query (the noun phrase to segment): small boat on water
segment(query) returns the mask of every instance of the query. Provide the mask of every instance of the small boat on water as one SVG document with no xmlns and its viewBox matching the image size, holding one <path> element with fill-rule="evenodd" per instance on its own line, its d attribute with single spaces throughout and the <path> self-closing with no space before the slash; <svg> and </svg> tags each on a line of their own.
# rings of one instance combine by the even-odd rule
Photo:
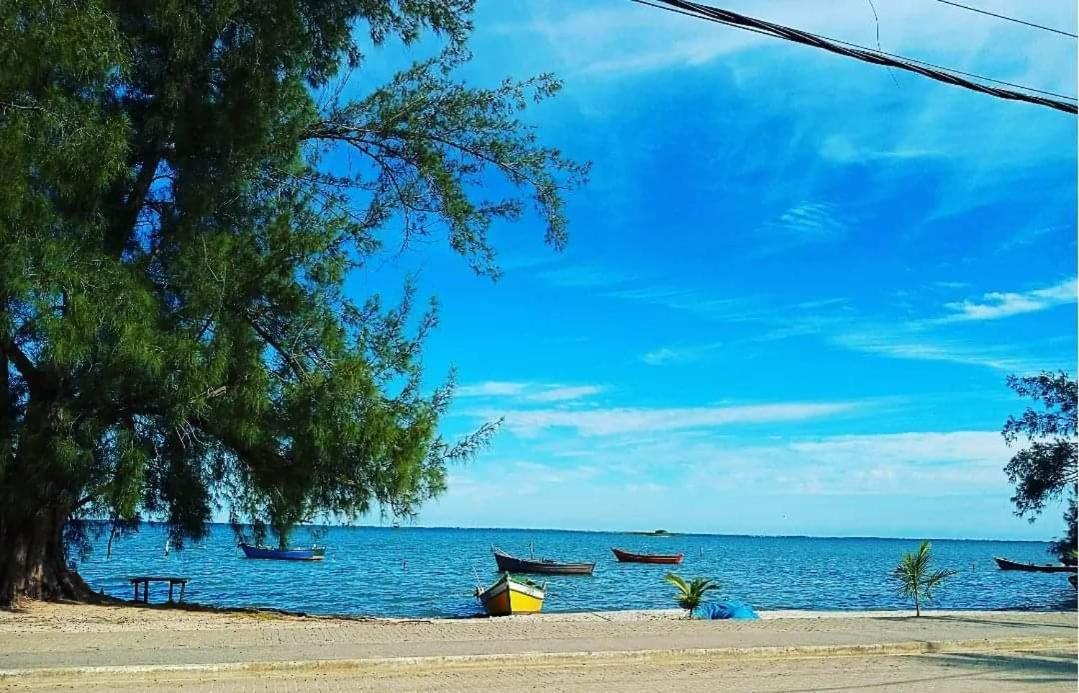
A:
<svg viewBox="0 0 1079 693">
<path fill-rule="evenodd" d="M 493 551 L 497 566 L 499 571 L 521 573 L 592 575 L 596 563 L 575 563 L 559 562 L 549 558 L 533 559 L 523 559 L 512 556 L 495 547 Z"/>
<path fill-rule="evenodd" d="M 682 553 L 666 555 L 662 554 L 642 554 L 625 551 L 618 548 L 611 548 L 612 551 L 619 562 L 641 563 L 652 564 L 680 564 L 684 558 Z"/>
<path fill-rule="evenodd" d="M 507 615 L 539 613 L 542 609 L 545 597 L 545 586 L 513 579 L 509 573 L 504 573 L 501 578 L 485 590 L 477 589 L 476 594 L 489 616 L 503 616 Z"/>
<path fill-rule="evenodd" d="M 325 548 L 321 547 L 299 548 L 275 548 L 259 545 L 253 545 L 241 542 L 239 546 L 244 553 L 246 558 L 255 559 L 295 560 L 310 561 L 323 560 L 325 553 Z"/>
<path fill-rule="evenodd" d="M 995 561 L 1001 570 L 1009 570 L 1029 572 L 1054 573 L 1076 573 L 1077 567 L 1073 565 L 1055 564 L 1032 564 L 1013 561 L 999 557 L 994 557 Z"/>
</svg>

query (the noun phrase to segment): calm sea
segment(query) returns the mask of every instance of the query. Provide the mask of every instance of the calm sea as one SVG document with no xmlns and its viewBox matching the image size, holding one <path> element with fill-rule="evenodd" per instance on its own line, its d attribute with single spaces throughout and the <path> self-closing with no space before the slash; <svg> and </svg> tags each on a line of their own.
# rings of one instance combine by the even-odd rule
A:
<svg viewBox="0 0 1079 693">
<path fill-rule="evenodd" d="M 830 538 L 681 535 L 659 538 L 622 533 L 481 529 L 347 527 L 329 528 L 319 542 L 328 548 L 324 562 L 245 560 L 228 525 L 215 525 L 207 540 L 165 556 L 165 534 L 161 526 L 146 525 L 137 534 L 115 540 L 111 559 L 106 557 L 104 538 L 89 558 L 75 562 L 93 589 L 128 599 L 132 593 L 125 577 L 138 574 L 189 576 L 187 600 L 218 606 L 259 606 L 312 613 L 416 617 L 458 617 L 481 613 L 472 594 L 477 584 L 487 584 L 497 578 L 491 545 L 526 557 L 531 543 L 537 556 L 597 563 L 593 577 L 548 576 L 546 612 L 673 608 L 672 589 L 662 577 L 672 567 L 617 563 L 609 549 L 613 546 L 641 552 L 685 554 L 685 561 L 674 569 L 683 576 L 708 576 L 721 582 L 719 597 L 740 599 L 759 609 L 806 609 L 823 610 L 908 608 L 894 593 L 889 574 L 902 552 L 917 548 L 915 540 L 864 538 Z M 932 607 L 948 609 L 1074 609 L 1077 594 L 1063 574 L 1037 574 L 999 571 L 991 558 L 996 554 L 1021 561 L 1050 562 L 1045 543 L 941 540 L 932 542 L 937 565 L 960 570 L 941 590 Z M 151 600 L 163 600 L 165 587 L 151 588 Z"/>
</svg>

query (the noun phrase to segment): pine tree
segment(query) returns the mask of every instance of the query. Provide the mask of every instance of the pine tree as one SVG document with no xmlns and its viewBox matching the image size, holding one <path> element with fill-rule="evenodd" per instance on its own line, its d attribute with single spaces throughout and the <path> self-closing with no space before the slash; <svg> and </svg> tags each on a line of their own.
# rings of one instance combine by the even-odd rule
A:
<svg viewBox="0 0 1079 693">
<path fill-rule="evenodd" d="M 452 376 L 433 390 L 422 381 L 421 354 L 424 338 L 437 322 L 433 305 L 417 311 L 411 287 L 399 305 L 384 306 L 377 296 L 355 302 L 344 292 L 344 280 L 383 247 L 441 234 L 477 273 L 498 276 L 487 232 L 494 221 L 519 219 L 531 200 L 555 249 L 566 241 L 563 193 L 583 182 L 587 168 L 540 144 L 519 115 L 529 102 L 555 95 L 560 85 L 550 74 L 482 89 L 456 80 L 454 70 L 466 61 L 472 0 L 147 0 L 18 0 L 0 5 L 0 430 L 0 603 L 20 597 L 89 598 L 89 589 L 67 564 L 64 531 L 78 535 L 80 518 L 105 518 L 126 527 L 148 517 L 167 520 L 173 545 L 203 536 L 216 507 L 285 541 L 292 526 L 321 514 L 352 517 L 378 507 L 406 515 L 445 487 L 445 463 L 472 454 L 492 433 L 489 425 L 453 445 L 438 436 L 438 423 L 451 398 Z M 413 65 L 358 99 L 341 97 L 344 74 L 363 70 L 365 54 L 391 39 L 414 43 L 422 34 L 441 36 L 445 49 L 439 57 Z"/>
</svg>

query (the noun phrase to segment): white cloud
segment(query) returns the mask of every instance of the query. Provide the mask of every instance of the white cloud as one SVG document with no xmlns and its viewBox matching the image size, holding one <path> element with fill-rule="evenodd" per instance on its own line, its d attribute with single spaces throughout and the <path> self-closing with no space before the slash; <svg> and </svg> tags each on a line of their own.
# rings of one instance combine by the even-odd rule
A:
<svg viewBox="0 0 1079 693">
<path fill-rule="evenodd" d="M 838 415 L 850 412 L 862 405 L 852 402 L 800 403 L 750 405 L 664 408 L 600 408 L 584 410 L 543 409 L 531 410 L 481 410 L 473 413 L 484 419 L 504 417 L 506 427 L 518 435 L 534 436 L 545 430 L 557 428 L 568 428 L 583 436 L 606 436 L 631 432 L 668 431 L 733 425 L 798 421 Z"/>
<path fill-rule="evenodd" d="M 722 347 L 722 343 L 716 342 L 702 345 L 681 347 L 661 347 L 641 355 L 640 360 L 646 364 L 656 366 L 680 363 L 687 363 L 699 360 L 709 353 Z"/>
<path fill-rule="evenodd" d="M 952 431 L 849 435 L 780 441 L 773 444 L 731 447 L 698 445 L 692 453 L 694 464 L 687 485 L 694 487 L 754 488 L 786 494 L 827 495 L 905 494 L 935 496 L 984 493 L 988 490 L 1004 490 L 1008 486 L 1002 470 L 1011 454 L 997 431 Z"/>
<path fill-rule="evenodd" d="M 820 439 L 796 441 L 789 446 L 791 450 L 818 461 L 825 461 L 838 465 L 863 466 L 867 460 L 877 463 L 943 464 L 957 462 L 989 462 L 995 465 L 1008 457 L 1007 448 L 999 432 L 973 431 L 956 431 L 952 432 L 912 432 L 888 434 L 834 436 Z"/>
<path fill-rule="evenodd" d="M 968 321 L 994 320 L 1027 313 L 1038 312 L 1058 305 L 1076 303 L 1078 286 L 1076 278 L 1070 278 L 1052 286 L 1020 293 L 1014 292 L 990 292 L 983 295 L 980 301 L 967 301 L 946 303 L 945 307 L 955 312 L 938 320 L 942 323 Z"/>
</svg>

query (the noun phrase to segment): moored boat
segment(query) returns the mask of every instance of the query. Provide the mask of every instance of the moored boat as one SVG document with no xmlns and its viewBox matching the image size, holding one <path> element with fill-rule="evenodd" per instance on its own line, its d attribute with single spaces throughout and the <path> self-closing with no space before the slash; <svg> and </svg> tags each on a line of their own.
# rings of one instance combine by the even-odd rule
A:
<svg viewBox="0 0 1079 693">
<path fill-rule="evenodd" d="M 1066 573 L 1064 572 L 1076 573 L 1078 567 L 1061 564 L 1032 564 L 1013 561 L 999 557 L 994 557 L 994 560 L 1001 570 L 1009 570 L 1029 572 L 1056 573 Z"/>
<path fill-rule="evenodd" d="M 561 562 L 546 558 L 536 559 L 523 559 L 512 556 L 495 547 L 493 551 L 498 569 L 502 572 L 513 572 L 520 573 L 592 575 L 596 563 L 575 563 Z"/>
<path fill-rule="evenodd" d="M 537 613 L 542 610 L 545 597 L 545 587 L 529 583 L 515 580 L 508 573 L 504 573 L 501 578 L 485 590 L 477 589 L 476 595 L 490 616 L 503 616 L 508 615 Z"/>
<path fill-rule="evenodd" d="M 258 545 L 253 545 L 241 542 L 239 545 L 244 553 L 246 558 L 255 559 L 298 560 L 315 561 L 324 559 L 325 549 L 321 547 L 299 548 L 274 548 Z"/>
<path fill-rule="evenodd" d="M 654 564 L 678 564 L 682 562 L 683 557 L 683 553 L 664 555 L 666 554 L 642 554 L 625 551 L 618 548 L 611 548 L 612 551 L 619 562 L 624 562 Z"/>
</svg>

